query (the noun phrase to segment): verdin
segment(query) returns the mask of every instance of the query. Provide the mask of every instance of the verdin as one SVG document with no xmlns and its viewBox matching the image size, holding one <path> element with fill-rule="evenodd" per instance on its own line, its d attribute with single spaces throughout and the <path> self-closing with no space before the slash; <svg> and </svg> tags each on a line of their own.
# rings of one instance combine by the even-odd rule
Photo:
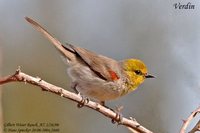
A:
<svg viewBox="0 0 200 133">
<path fill-rule="evenodd" d="M 115 60 L 102 55 L 97 54 L 86 49 L 75 46 L 69 44 L 66 46 L 63 45 L 46 30 L 42 27 L 36 22 L 30 18 L 26 17 L 25 19 L 52 42 L 56 48 L 60 51 L 67 61 L 68 67 L 67 71 L 69 76 L 71 79 L 71 87 L 83 95 L 88 97 L 99 101 L 103 104 L 106 101 L 115 99 L 135 90 L 146 78 L 154 78 L 154 76 L 149 75 L 147 72 L 147 68 L 145 64 L 141 60 L 135 59 L 127 59 L 120 61 Z"/>
</svg>

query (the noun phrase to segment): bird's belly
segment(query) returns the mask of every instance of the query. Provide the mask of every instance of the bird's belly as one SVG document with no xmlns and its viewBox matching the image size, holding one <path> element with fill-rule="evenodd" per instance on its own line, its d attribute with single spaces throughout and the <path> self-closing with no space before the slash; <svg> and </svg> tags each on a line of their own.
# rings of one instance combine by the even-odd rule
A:
<svg viewBox="0 0 200 133">
<path fill-rule="evenodd" d="M 115 99 L 121 96 L 121 89 L 116 86 L 113 82 L 101 82 L 103 83 L 99 82 L 95 81 L 96 82 L 79 82 L 78 87 L 77 85 L 77 90 L 84 95 L 97 100 L 102 101 L 110 100 Z"/>
<path fill-rule="evenodd" d="M 73 84 L 76 84 L 76 89 L 82 94 L 91 98 L 101 101 L 103 101 L 115 99 L 121 96 L 122 91 L 123 87 L 120 86 L 122 85 L 116 82 L 112 82 L 106 81 L 100 78 L 89 69 L 88 66 L 84 66 L 76 65 L 78 66 L 74 66 L 68 69 L 68 73 L 70 77 L 72 80 Z"/>
</svg>

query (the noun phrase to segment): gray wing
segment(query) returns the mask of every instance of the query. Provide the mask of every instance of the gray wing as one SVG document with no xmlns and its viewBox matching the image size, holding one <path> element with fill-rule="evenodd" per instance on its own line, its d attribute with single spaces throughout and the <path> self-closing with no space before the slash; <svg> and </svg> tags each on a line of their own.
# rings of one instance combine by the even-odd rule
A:
<svg viewBox="0 0 200 133">
<path fill-rule="evenodd" d="M 62 46 L 66 49 L 72 51 L 78 56 L 88 65 L 91 70 L 101 78 L 108 81 L 111 81 L 119 79 L 119 71 L 120 71 L 118 66 L 118 62 L 117 61 L 107 57 L 100 55 L 97 54 L 86 49 L 71 45 L 72 44 L 68 44 L 66 48 L 66 46 Z"/>
</svg>

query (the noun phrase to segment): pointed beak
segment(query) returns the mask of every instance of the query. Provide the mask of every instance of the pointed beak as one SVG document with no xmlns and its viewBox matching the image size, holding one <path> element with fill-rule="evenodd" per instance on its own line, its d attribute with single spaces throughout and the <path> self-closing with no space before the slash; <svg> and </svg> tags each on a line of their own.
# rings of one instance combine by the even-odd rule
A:
<svg viewBox="0 0 200 133">
<path fill-rule="evenodd" d="M 146 77 L 144 78 L 154 78 L 156 77 L 148 74 L 144 76 Z"/>
</svg>

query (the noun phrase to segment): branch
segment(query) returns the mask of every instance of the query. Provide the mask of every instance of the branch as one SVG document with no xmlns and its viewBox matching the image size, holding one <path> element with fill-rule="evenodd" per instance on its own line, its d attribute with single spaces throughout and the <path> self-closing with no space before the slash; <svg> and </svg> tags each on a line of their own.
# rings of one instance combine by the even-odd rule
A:
<svg viewBox="0 0 200 133">
<path fill-rule="evenodd" d="M 180 132 L 181 133 L 185 133 L 188 126 L 194 117 L 199 113 L 200 113 L 200 105 L 196 110 L 192 112 L 190 116 L 185 120 L 183 120 L 183 124 L 181 129 Z M 191 132 L 195 130 L 196 131 L 200 130 L 199 129 L 200 120 L 196 125 L 190 132 L 190 133 L 194 133 L 195 132 Z M 198 130 L 197 129 L 193 129 L 195 128 L 198 127 Z"/>
<path fill-rule="evenodd" d="M 38 77 L 33 77 L 24 73 L 20 71 L 20 67 L 19 69 L 17 69 L 15 73 L 12 75 L 1 78 L 0 79 L 0 85 L 3 84 L 15 81 L 18 82 L 23 82 L 38 86 L 42 88 L 42 90 L 43 90 L 59 95 L 63 97 L 71 100 L 80 104 L 81 103 L 83 102 L 83 98 L 79 95 L 66 90 L 60 87 L 58 87 L 45 81 Z M 88 102 L 84 103 L 84 107 L 85 106 L 92 109 L 97 111 L 98 112 L 111 119 L 113 119 L 111 120 L 118 123 L 118 124 L 126 126 L 129 130 L 135 133 L 154 133 L 141 125 L 134 119 L 128 119 L 124 117 L 120 118 L 118 114 L 118 113 L 115 112 L 106 107 L 103 106 L 98 103 L 94 102 L 89 100 Z"/>
<path fill-rule="evenodd" d="M 194 133 L 198 131 L 200 131 L 200 119 L 195 126 L 189 133 Z"/>
</svg>

